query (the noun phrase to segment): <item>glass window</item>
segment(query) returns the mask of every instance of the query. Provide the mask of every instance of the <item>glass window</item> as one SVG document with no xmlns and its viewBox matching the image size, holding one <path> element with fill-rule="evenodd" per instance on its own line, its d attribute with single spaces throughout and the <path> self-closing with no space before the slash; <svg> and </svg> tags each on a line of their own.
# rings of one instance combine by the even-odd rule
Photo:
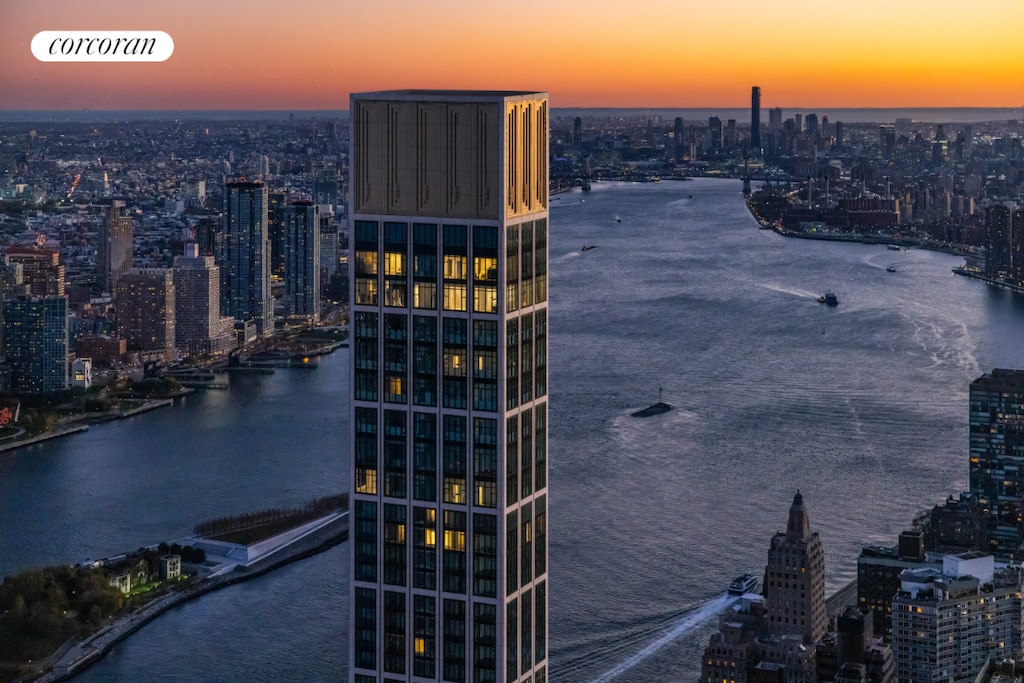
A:
<svg viewBox="0 0 1024 683">
<path fill-rule="evenodd" d="M 452 255 L 446 254 L 444 257 L 444 280 L 466 281 L 467 277 L 467 258 L 463 255 Z"/>
<path fill-rule="evenodd" d="M 355 580 L 359 580 L 373 582 L 377 582 L 377 504 L 371 501 L 357 500 L 355 501 L 354 540 L 355 566 L 354 570 Z"/>
<path fill-rule="evenodd" d="M 496 683 L 496 646 L 497 642 L 496 631 L 496 623 L 497 609 L 495 605 L 478 603 L 474 603 L 474 668 L 474 683 Z"/>
<path fill-rule="evenodd" d="M 413 555 L 414 568 L 413 577 L 413 587 L 418 588 L 436 590 L 437 525 L 437 513 L 435 509 L 420 507 L 413 507 L 414 524 Z"/>
<path fill-rule="evenodd" d="M 518 554 L 519 543 L 518 530 L 518 510 L 513 510 L 506 515 L 506 543 L 505 547 L 506 557 L 506 595 L 512 595 L 519 588 L 518 575 L 519 571 Z"/>
<path fill-rule="evenodd" d="M 383 507 L 384 521 L 384 560 L 383 564 L 384 572 L 384 583 L 391 585 L 402 586 L 406 585 L 406 506 L 385 503 Z"/>
<path fill-rule="evenodd" d="M 436 282 L 415 282 L 413 292 L 413 307 L 419 309 L 437 310 L 437 286 Z"/>
<path fill-rule="evenodd" d="M 419 677 L 432 678 L 436 677 L 436 664 L 435 645 L 436 631 L 435 598 L 431 596 L 414 595 L 414 636 L 413 659 L 413 674 Z"/>
<path fill-rule="evenodd" d="M 519 433 L 517 416 L 507 417 L 506 424 L 506 505 L 515 504 L 519 499 L 518 474 L 519 469 L 518 462 L 518 439 Z"/>
<path fill-rule="evenodd" d="M 451 311 L 467 311 L 467 286 L 464 284 L 453 284 L 445 282 L 443 286 L 444 304 L 444 310 Z"/>
<path fill-rule="evenodd" d="M 450 511 L 444 511 L 443 580 L 443 590 L 456 593 L 466 593 L 466 512 Z"/>
<path fill-rule="evenodd" d="M 405 594 L 391 591 L 384 591 L 384 670 L 390 673 L 405 674 L 405 641 L 406 635 Z"/>
<path fill-rule="evenodd" d="M 354 602 L 353 606 L 354 618 L 354 632 L 355 666 L 367 669 L 376 669 L 376 632 L 376 592 L 373 588 L 357 587 L 354 590 Z"/>
<path fill-rule="evenodd" d="M 518 624 L 518 602 L 514 599 L 507 603 L 506 614 L 506 670 L 507 680 L 515 680 L 518 676 L 518 637 L 519 633 Z"/>
<path fill-rule="evenodd" d="M 497 297 L 497 286 L 480 284 L 475 284 L 473 288 L 474 298 L 474 312 L 481 313 L 496 313 L 498 300 Z"/>
<path fill-rule="evenodd" d="M 444 640 L 443 657 L 443 680 L 453 683 L 466 683 L 466 602 L 462 600 L 454 600 L 444 599 L 443 636 Z"/>
</svg>

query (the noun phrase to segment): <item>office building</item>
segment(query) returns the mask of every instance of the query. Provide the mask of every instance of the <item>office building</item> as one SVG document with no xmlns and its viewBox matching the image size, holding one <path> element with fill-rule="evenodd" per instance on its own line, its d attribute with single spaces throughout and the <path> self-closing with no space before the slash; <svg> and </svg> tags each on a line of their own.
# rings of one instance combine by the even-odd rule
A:
<svg viewBox="0 0 1024 683">
<path fill-rule="evenodd" d="M 798 490 L 791 507 L 786 531 L 777 533 L 771 540 L 764 590 L 767 619 L 774 634 L 800 633 L 806 643 L 816 643 L 825 633 L 827 628 L 824 589 L 824 552 L 817 532 L 811 532 L 808 515 L 801 495 Z"/>
<path fill-rule="evenodd" d="M 102 291 L 111 293 L 115 291 L 118 278 L 132 267 L 133 245 L 133 216 L 122 200 L 112 200 L 105 221 L 101 226 L 97 240 L 96 264 L 97 268 L 97 283 Z"/>
<path fill-rule="evenodd" d="M 199 256 L 197 243 L 188 243 L 182 256 L 175 257 L 173 275 L 175 294 L 175 345 L 182 354 L 200 356 L 223 354 L 235 348 L 234 317 L 220 315 L 220 270 L 212 256 Z"/>
<path fill-rule="evenodd" d="M 969 418 L 970 459 L 969 472 L 970 492 L 978 495 L 983 508 L 989 512 L 989 551 L 1000 557 L 1019 556 L 1024 538 L 1022 531 L 1022 515 L 1024 511 L 1024 471 L 1018 466 L 1024 456 L 1024 370 L 995 369 L 970 383 Z"/>
<path fill-rule="evenodd" d="M 217 262 L 221 269 L 222 311 L 239 322 L 254 321 L 257 337 L 268 337 L 274 334 L 273 298 L 270 287 L 271 254 L 268 233 L 268 191 L 263 182 L 238 180 L 226 183 L 223 202 L 223 230 Z"/>
<path fill-rule="evenodd" d="M 36 246 L 22 247 L 10 246 L 6 248 L 5 259 L 6 264 L 21 264 L 23 282 L 27 287 L 32 296 L 40 298 L 50 296 L 65 296 L 66 270 L 64 265 L 60 261 L 60 256 L 57 250 Z"/>
<path fill-rule="evenodd" d="M 308 200 L 292 201 L 286 216 L 285 237 L 285 294 L 288 305 L 288 310 L 291 315 L 306 317 L 313 325 L 319 321 L 320 299 L 320 223 L 319 206 Z"/>
<path fill-rule="evenodd" d="M 991 654 L 996 660 L 1019 656 L 1021 652 L 1022 619 L 1021 604 L 1022 573 L 1020 567 L 996 568 L 992 556 L 978 552 L 944 556 L 941 570 L 930 568 L 905 570 L 901 575 L 901 589 L 892 602 L 893 648 L 898 680 L 926 683 L 973 683 Z"/>
<path fill-rule="evenodd" d="M 68 358 L 69 344 L 69 331 L 66 298 L 54 295 L 39 297 L 27 295 L 18 295 L 4 303 L 4 336 L 6 347 L 6 363 L 11 373 L 11 390 L 16 393 L 43 393 L 67 390 L 69 386 Z"/>
<path fill-rule="evenodd" d="M 336 168 L 324 166 L 316 169 L 314 173 L 314 182 L 313 203 L 320 205 L 326 205 L 330 207 L 332 212 L 338 203 L 338 189 L 339 179 L 338 172 Z"/>
<path fill-rule="evenodd" d="M 548 110 L 545 92 L 396 91 L 351 96 L 350 290 L 352 297 L 352 530 L 350 676 L 351 682 L 441 680 L 454 683 L 546 681 L 548 665 L 547 506 L 547 346 Z"/>
<path fill-rule="evenodd" d="M 174 359 L 175 339 L 175 292 L 172 271 L 168 269 L 132 269 L 118 277 L 115 295 L 118 337 L 126 341 L 128 351 L 138 351 L 143 360 L 169 362 Z"/>
<path fill-rule="evenodd" d="M 1002 274 L 1010 274 L 1013 262 L 1012 228 L 1012 215 L 1011 207 L 999 204 L 988 207 L 985 212 L 986 221 L 985 244 L 985 274 L 991 276 L 998 276 Z"/>
<path fill-rule="evenodd" d="M 761 130 L 760 107 L 760 87 L 752 86 L 751 113 L 751 150 L 756 153 L 761 149 Z"/>
<path fill-rule="evenodd" d="M 288 208 L 288 194 L 284 192 L 268 192 L 268 224 L 267 232 L 270 243 L 271 277 L 278 281 L 283 280 L 285 275 L 285 224 Z"/>
</svg>

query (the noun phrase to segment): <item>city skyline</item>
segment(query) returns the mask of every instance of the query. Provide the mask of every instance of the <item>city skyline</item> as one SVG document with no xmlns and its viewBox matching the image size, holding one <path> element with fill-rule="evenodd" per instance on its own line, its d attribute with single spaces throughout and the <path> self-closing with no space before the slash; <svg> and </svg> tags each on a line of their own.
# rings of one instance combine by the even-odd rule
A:
<svg viewBox="0 0 1024 683">
<path fill-rule="evenodd" d="M 168 12 L 111 0 L 87 4 L 45 2 L 7 7 L 0 32 L 0 56 L 9 67 L 0 77 L 0 109 L 336 109 L 345 105 L 351 92 L 397 88 L 540 88 L 550 92 L 552 107 L 749 107 L 748 89 L 755 84 L 762 88 L 764 107 L 1019 107 L 1024 99 L 1024 55 L 1006 50 L 990 27 L 1024 21 L 1024 6 L 1012 0 L 984 0 L 967 7 L 938 8 L 920 0 L 891 5 L 875 1 L 829 10 L 794 0 L 767 9 L 751 0 L 740 2 L 725 17 L 715 7 L 661 2 L 647 3 L 642 14 L 623 4 L 567 2 L 552 8 L 532 0 L 516 5 L 517 13 L 456 1 L 423 5 L 394 0 L 385 7 L 345 6 L 310 0 L 283 12 L 264 0 L 248 4 L 244 17 L 233 7 L 185 2 Z M 174 54 L 166 62 L 149 64 L 38 63 L 28 48 L 34 34 L 44 30 L 164 30 L 175 40 Z M 495 38 L 511 24 L 530 24 L 529 36 L 512 49 Z M 273 14 L 276 38 L 266 37 L 257 24 Z"/>
</svg>

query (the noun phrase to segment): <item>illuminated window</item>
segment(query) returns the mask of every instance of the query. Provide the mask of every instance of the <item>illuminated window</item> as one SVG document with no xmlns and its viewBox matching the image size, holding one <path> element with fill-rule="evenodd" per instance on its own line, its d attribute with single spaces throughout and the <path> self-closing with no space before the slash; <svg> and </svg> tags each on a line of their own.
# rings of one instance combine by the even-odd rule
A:
<svg viewBox="0 0 1024 683">
<path fill-rule="evenodd" d="M 414 651 L 416 655 L 423 655 L 425 652 L 425 639 L 421 637 L 414 638 Z"/>
<path fill-rule="evenodd" d="M 467 489 L 464 478 L 445 477 L 444 482 L 444 501 L 448 503 L 462 504 L 466 504 L 466 489 Z"/>
<path fill-rule="evenodd" d="M 429 528 L 424 530 L 424 546 L 430 548 L 435 547 L 436 543 L 436 532 L 433 528 Z"/>
<path fill-rule="evenodd" d="M 386 252 L 384 265 L 385 267 L 385 275 L 395 275 L 400 276 L 405 274 L 406 257 L 404 253 Z"/>
<path fill-rule="evenodd" d="M 465 552 L 465 531 L 461 531 L 446 529 L 444 533 L 445 546 L 444 549 L 447 550 L 461 552 Z"/>
<path fill-rule="evenodd" d="M 444 295 L 444 310 L 455 311 L 467 311 L 467 289 L 465 284 L 453 284 L 445 283 L 443 291 Z"/>
<path fill-rule="evenodd" d="M 355 473 L 356 481 L 356 492 L 366 494 L 377 494 L 377 472 L 375 469 L 361 468 L 357 468 Z"/>
<path fill-rule="evenodd" d="M 414 291 L 413 304 L 414 308 L 425 309 L 437 309 L 437 304 L 436 296 L 437 294 L 437 287 L 436 283 L 430 282 L 431 283 L 417 282 L 414 285 Z"/>
<path fill-rule="evenodd" d="M 497 287 L 495 286 L 476 284 L 474 287 L 474 311 L 481 313 L 497 313 Z"/>
<path fill-rule="evenodd" d="M 477 483 L 476 488 L 476 506 L 492 508 L 496 507 L 496 494 L 497 488 L 495 482 L 482 481 Z"/>
<path fill-rule="evenodd" d="M 479 258 L 474 258 L 474 277 L 476 281 L 497 282 L 497 258 Z"/>
<path fill-rule="evenodd" d="M 355 258 L 355 271 L 357 275 L 378 275 L 378 253 L 375 251 L 356 251 Z"/>
<path fill-rule="evenodd" d="M 443 258 L 443 271 L 445 280 L 460 280 L 465 281 L 467 278 L 467 257 L 463 255 L 454 255 L 446 254 Z"/>
<path fill-rule="evenodd" d="M 355 299 L 357 304 L 368 305 L 377 305 L 377 281 L 374 279 L 360 278 L 356 277 L 356 286 Z"/>
<path fill-rule="evenodd" d="M 465 377 L 467 374 L 467 353 L 465 349 L 458 349 L 446 348 L 443 357 L 444 375 L 452 377 Z"/>
</svg>

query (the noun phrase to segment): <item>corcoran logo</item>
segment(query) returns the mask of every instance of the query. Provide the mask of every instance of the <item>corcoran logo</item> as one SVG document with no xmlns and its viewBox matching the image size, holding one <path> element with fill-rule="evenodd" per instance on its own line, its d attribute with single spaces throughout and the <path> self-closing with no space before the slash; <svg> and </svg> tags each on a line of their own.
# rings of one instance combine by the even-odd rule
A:
<svg viewBox="0 0 1024 683">
<path fill-rule="evenodd" d="M 31 43 L 31 51 L 38 60 L 46 62 L 161 62 L 167 60 L 173 52 L 174 46 L 173 39 L 164 31 L 41 31 L 34 36 Z"/>
</svg>

